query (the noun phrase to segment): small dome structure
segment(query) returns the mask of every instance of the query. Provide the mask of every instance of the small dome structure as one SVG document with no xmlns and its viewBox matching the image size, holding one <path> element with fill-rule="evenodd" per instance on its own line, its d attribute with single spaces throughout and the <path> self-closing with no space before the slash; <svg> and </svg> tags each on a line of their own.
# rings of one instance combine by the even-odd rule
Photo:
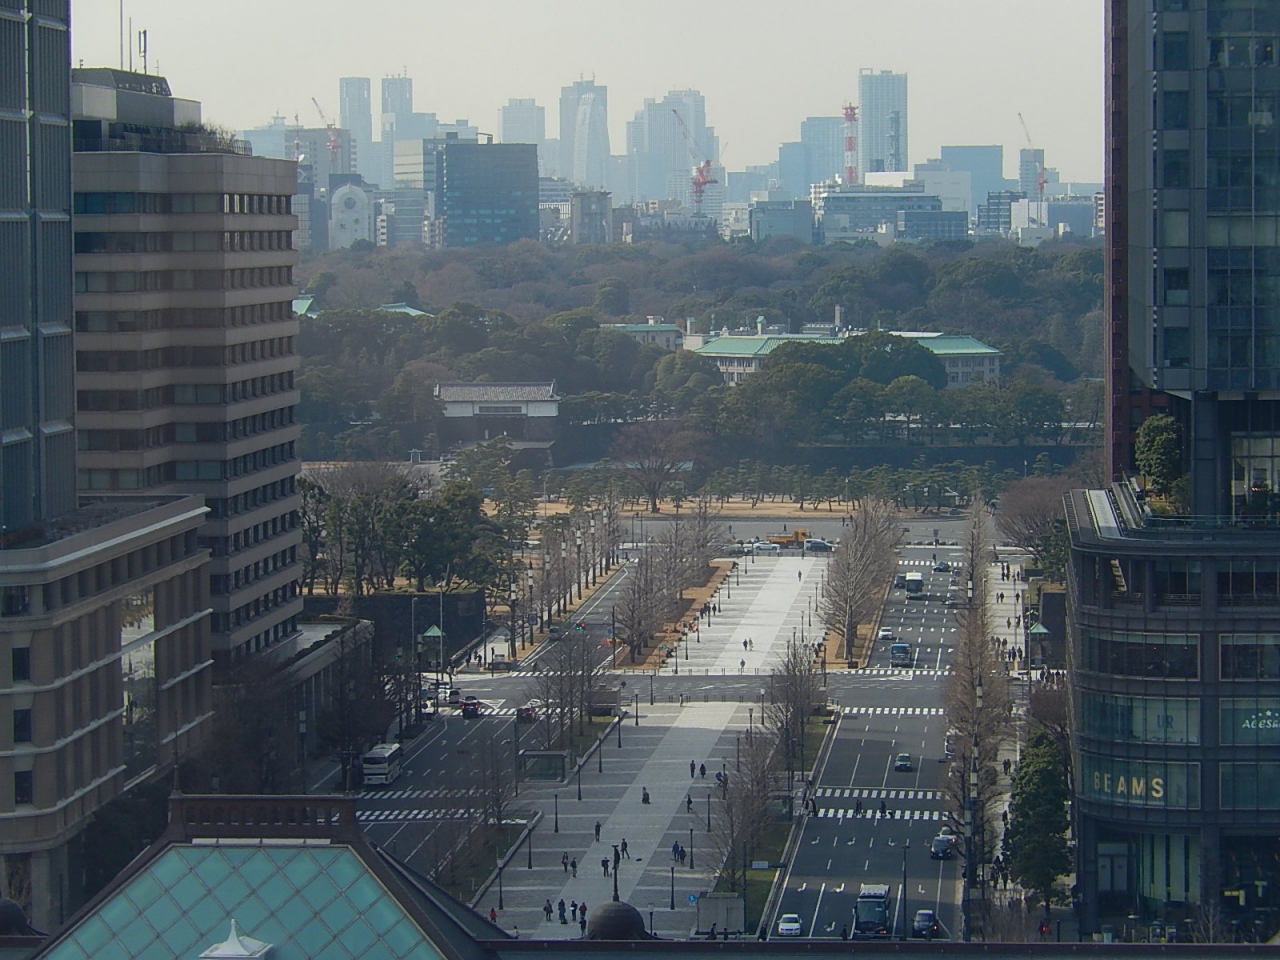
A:
<svg viewBox="0 0 1280 960">
<path fill-rule="evenodd" d="M 20 905 L 12 899 L 0 897 L 0 936 L 31 936 L 36 934 L 31 927 L 24 911 Z"/>
<path fill-rule="evenodd" d="M 592 910 L 589 916 L 585 936 L 585 940 L 620 941 L 629 941 L 655 939 L 646 930 L 645 922 L 639 910 L 627 902 L 606 902 Z"/>
</svg>

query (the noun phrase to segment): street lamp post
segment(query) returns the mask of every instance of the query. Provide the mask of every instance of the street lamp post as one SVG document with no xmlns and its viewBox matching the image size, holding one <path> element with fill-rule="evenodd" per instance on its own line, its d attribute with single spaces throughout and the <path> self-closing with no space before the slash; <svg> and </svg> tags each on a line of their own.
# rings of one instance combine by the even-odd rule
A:
<svg viewBox="0 0 1280 960">
<path fill-rule="evenodd" d="M 907 906 L 908 898 L 907 875 L 907 857 L 910 846 L 910 838 L 907 838 L 902 851 L 902 874 L 901 903 L 903 919 L 902 940 L 906 941 L 908 937 L 909 911 Z"/>
<path fill-rule="evenodd" d="M 579 766 L 577 770 L 576 780 L 577 782 L 577 800 L 582 801 L 581 772 L 581 766 Z"/>
<path fill-rule="evenodd" d="M 669 909 L 674 911 L 675 907 L 674 880 L 674 864 L 670 868 L 670 896 Z"/>
<path fill-rule="evenodd" d="M 582 598 L 583 578 L 582 559 L 583 539 L 580 531 L 576 535 L 576 542 L 577 564 L 575 574 L 575 578 L 577 589 L 577 597 L 580 602 Z"/>
<path fill-rule="evenodd" d="M 554 828 L 552 832 L 559 833 L 558 810 L 558 792 L 554 794 Z"/>
<path fill-rule="evenodd" d="M 689 848 L 688 852 L 689 856 L 689 867 L 692 871 L 695 867 L 694 858 L 694 828 L 690 825 L 689 832 Z"/>
<path fill-rule="evenodd" d="M 640 696 L 638 691 L 634 694 L 635 708 L 634 724 L 638 727 L 640 722 L 639 717 Z"/>
<path fill-rule="evenodd" d="M 499 896 L 498 909 L 500 910 L 504 909 L 503 873 L 504 865 L 499 861 L 498 868 L 498 880 Z"/>
<path fill-rule="evenodd" d="M 706 798 L 707 802 L 706 819 L 706 829 L 709 833 L 711 829 L 711 791 L 709 790 Z"/>
<path fill-rule="evenodd" d="M 652 707 L 655 703 L 654 694 L 654 676 L 655 674 L 651 672 L 649 676 L 650 684 L 650 704 Z"/>
</svg>

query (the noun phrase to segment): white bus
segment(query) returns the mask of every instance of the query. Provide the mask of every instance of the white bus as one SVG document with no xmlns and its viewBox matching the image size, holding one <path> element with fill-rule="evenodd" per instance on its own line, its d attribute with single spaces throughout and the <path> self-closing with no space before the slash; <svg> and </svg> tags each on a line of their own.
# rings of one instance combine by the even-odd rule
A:
<svg viewBox="0 0 1280 960">
<path fill-rule="evenodd" d="M 907 572 L 905 579 L 905 589 L 908 596 L 912 596 L 921 594 L 923 590 L 923 574 L 917 571 Z"/>
<path fill-rule="evenodd" d="M 372 747 L 362 758 L 363 783 L 367 785 L 390 784 L 397 779 L 401 771 L 402 755 L 402 747 L 398 744 L 383 743 Z"/>
</svg>

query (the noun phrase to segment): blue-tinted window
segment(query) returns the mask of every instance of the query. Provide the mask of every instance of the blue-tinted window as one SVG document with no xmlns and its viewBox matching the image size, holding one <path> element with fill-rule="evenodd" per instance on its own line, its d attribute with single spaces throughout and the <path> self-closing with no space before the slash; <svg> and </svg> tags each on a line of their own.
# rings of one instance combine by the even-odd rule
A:
<svg viewBox="0 0 1280 960">
<path fill-rule="evenodd" d="M 1189 105 L 1189 94 L 1184 91 L 1168 91 L 1163 94 L 1162 119 L 1161 126 L 1165 129 L 1186 129 L 1190 126 Z"/>
</svg>

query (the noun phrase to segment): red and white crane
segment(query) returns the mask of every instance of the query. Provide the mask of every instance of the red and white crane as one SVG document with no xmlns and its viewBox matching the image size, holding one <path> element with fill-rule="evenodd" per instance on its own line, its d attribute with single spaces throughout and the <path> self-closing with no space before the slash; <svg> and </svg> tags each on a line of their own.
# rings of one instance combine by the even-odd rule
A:
<svg viewBox="0 0 1280 960">
<path fill-rule="evenodd" d="M 341 141 L 335 124 L 327 117 L 316 98 L 312 97 L 312 102 L 326 128 L 328 135 L 328 146 L 331 158 L 331 164 L 336 165 L 338 155 L 341 149 Z"/>
<path fill-rule="evenodd" d="M 711 173 L 712 164 L 710 160 L 701 157 L 696 150 L 693 140 L 683 116 L 677 109 L 672 108 L 672 112 L 676 119 L 685 141 L 690 155 L 694 162 L 691 181 L 695 215 L 700 214 L 701 203 L 707 186 L 719 182 Z"/>
</svg>

